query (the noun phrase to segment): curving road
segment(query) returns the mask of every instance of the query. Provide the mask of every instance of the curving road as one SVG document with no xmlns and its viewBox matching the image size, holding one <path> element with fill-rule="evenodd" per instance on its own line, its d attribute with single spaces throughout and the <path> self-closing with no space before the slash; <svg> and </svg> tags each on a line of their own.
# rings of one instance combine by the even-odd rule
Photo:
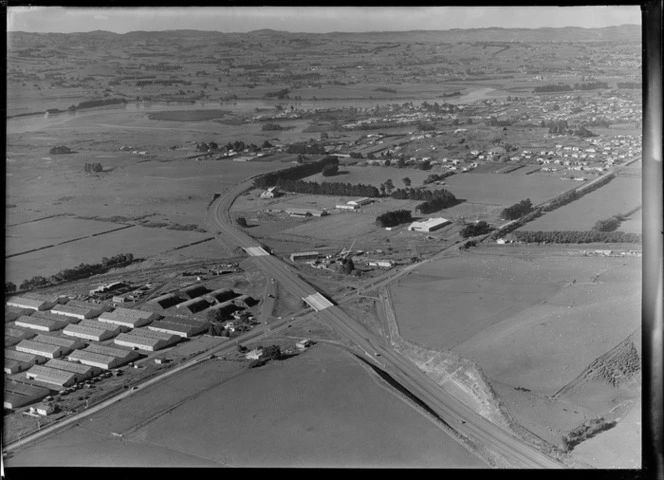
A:
<svg viewBox="0 0 664 480">
<path fill-rule="evenodd" d="M 355 344 L 370 358 L 404 387 L 424 403 L 462 435 L 477 444 L 483 445 L 501 456 L 512 466 L 526 468 L 562 468 L 563 465 L 487 420 L 446 392 L 434 381 L 407 359 L 381 344 L 381 341 L 351 318 L 337 305 L 321 309 L 317 314 L 340 334 Z M 219 229 L 223 241 L 246 249 L 263 247 L 260 243 L 235 227 L 229 212 L 231 206 L 238 195 L 252 186 L 252 181 L 245 181 L 214 202 L 210 208 L 211 219 Z M 282 261 L 270 254 L 251 256 L 258 267 L 281 284 L 287 290 L 301 299 L 317 293 L 315 288 L 305 281 L 290 267 Z"/>
</svg>

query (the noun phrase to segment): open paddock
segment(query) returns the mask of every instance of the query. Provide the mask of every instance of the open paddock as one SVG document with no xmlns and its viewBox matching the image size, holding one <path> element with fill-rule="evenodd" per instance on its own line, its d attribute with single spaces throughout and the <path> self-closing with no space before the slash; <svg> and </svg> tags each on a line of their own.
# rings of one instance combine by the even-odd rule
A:
<svg viewBox="0 0 664 480">
<path fill-rule="evenodd" d="M 102 233 L 117 229 L 122 225 L 73 218 L 65 216 L 59 216 L 10 227 L 6 229 L 6 255 L 11 255 L 79 238 Z"/>
<path fill-rule="evenodd" d="M 98 264 L 103 257 L 109 257 L 122 253 L 132 253 L 137 258 L 149 257 L 161 253 L 208 238 L 210 234 L 182 231 L 177 231 L 135 226 L 130 228 L 73 242 L 11 258 L 6 261 L 6 280 L 19 284 L 24 280 L 39 275 L 46 277 L 54 274 L 63 269 L 75 267 L 81 263 Z"/>
<path fill-rule="evenodd" d="M 203 110 L 174 110 L 149 113 L 148 117 L 153 120 L 188 122 L 194 122 L 207 121 L 222 118 L 230 112 L 225 110 L 217 109 L 207 109 Z"/>
<path fill-rule="evenodd" d="M 183 466 L 288 467 L 386 467 L 483 468 L 485 464 L 414 409 L 405 403 L 372 374 L 368 373 L 352 356 L 331 346 L 318 345 L 303 355 L 238 374 L 235 362 L 210 361 L 176 375 L 162 383 L 137 392 L 129 398 L 93 415 L 84 427 L 74 427 L 54 437 L 48 437 L 16 452 L 7 462 L 9 466 Z M 113 437 L 110 432 L 124 433 L 124 439 Z M 222 415 L 210 415 L 210 412 L 226 412 Z"/>
<path fill-rule="evenodd" d="M 607 184 L 573 202 L 546 214 L 523 226 L 520 230 L 529 231 L 570 231 L 574 230 L 585 231 L 590 230 L 597 221 L 609 218 L 614 215 L 625 213 L 641 204 L 641 178 L 616 177 Z M 628 229 L 620 228 L 621 231 L 640 232 L 639 211 L 631 216 L 636 220 L 632 222 L 628 221 L 623 224 Z"/>
</svg>

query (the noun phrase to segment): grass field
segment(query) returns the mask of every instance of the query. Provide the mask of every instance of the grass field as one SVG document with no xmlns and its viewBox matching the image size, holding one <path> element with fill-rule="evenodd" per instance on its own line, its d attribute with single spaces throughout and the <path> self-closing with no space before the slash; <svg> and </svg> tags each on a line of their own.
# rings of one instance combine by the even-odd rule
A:
<svg viewBox="0 0 664 480">
<path fill-rule="evenodd" d="M 99 263 L 103 257 L 109 257 L 121 253 L 133 253 L 136 258 L 147 257 L 207 238 L 212 235 L 194 232 L 166 230 L 158 228 L 134 227 L 77 241 L 11 258 L 6 261 L 6 279 L 17 284 L 36 275 L 48 277 L 65 268 L 71 268 L 82 263 Z M 109 229 L 118 224 L 108 223 Z"/>
<path fill-rule="evenodd" d="M 112 230 L 121 227 L 121 225 L 66 217 L 54 217 L 46 219 L 14 226 L 6 229 L 6 245 L 5 249 L 6 255 L 10 255 L 78 238 Z"/>
<path fill-rule="evenodd" d="M 138 392 L 134 396 L 95 415 L 83 424 L 17 452 L 8 462 L 9 466 L 61 465 L 154 466 L 208 465 L 247 467 L 401 467 L 481 468 L 485 465 L 418 412 L 390 393 L 348 354 L 326 345 L 319 345 L 302 356 L 265 366 L 233 377 L 235 369 L 224 362 L 210 362 L 178 375 L 160 385 Z M 110 432 L 127 432 L 122 440 L 111 436 Z M 148 420 L 136 430 L 128 431 L 132 426 Z M 170 407 L 188 397 L 184 403 L 169 411 Z"/>
<path fill-rule="evenodd" d="M 609 183 L 573 202 L 554 211 L 545 214 L 532 222 L 526 224 L 522 229 L 527 231 L 590 230 L 596 221 L 609 218 L 614 215 L 625 213 L 641 204 L 641 179 L 637 178 L 617 177 Z M 635 220 L 625 222 L 620 230 L 640 233 L 640 215 L 637 211 L 633 216 Z"/>
</svg>

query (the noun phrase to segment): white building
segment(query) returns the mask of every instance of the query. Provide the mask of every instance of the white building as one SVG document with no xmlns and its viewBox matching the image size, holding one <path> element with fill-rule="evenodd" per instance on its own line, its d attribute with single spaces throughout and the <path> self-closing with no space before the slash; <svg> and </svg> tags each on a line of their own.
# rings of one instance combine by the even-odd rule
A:
<svg viewBox="0 0 664 480">
<path fill-rule="evenodd" d="M 347 202 L 348 205 L 359 207 L 372 203 L 373 201 L 372 199 L 367 197 L 357 199 Z"/>
<path fill-rule="evenodd" d="M 50 358 L 56 358 L 60 357 L 67 352 L 66 348 L 56 345 L 40 343 L 30 340 L 23 340 L 15 347 L 17 351 L 40 356 Z"/>
<path fill-rule="evenodd" d="M 114 330 L 102 329 L 78 325 L 69 325 L 61 332 L 65 335 L 99 342 L 112 338 L 119 333 L 119 329 Z"/>
<path fill-rule="evenodd" d="M 61 321 L 49 320 L 41 318 L 35 318 L 31 316 L 21 316 L 14 322 L 17 327 L 27 328 L 33 330 L 48 332 L 62 329 L 69 324 L 65 321 Z"/>
<path fill-rule="evenodd" d="M 408 228 L 409 231 L 427 232 L 431 232 L 451 223 L 450 221 L 441 217 L 436 218 L 430 218 L 424 221 L 420 222 L 413 222 Z"/>
</svg>

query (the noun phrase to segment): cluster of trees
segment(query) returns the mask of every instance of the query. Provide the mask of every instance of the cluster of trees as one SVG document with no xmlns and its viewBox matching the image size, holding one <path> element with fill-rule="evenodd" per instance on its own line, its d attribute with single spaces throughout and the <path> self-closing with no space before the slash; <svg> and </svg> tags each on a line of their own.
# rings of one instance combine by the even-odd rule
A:
<svg viewBox="0 0 664 480">
<path fill-rule="evenodd" d="M 513 233 L 518 241 L 530 243 L 630 243 L 641 243 L 641 234 L 620 232 L 585 231 L 524 231 L 518 230 Z"/>
<path fill-rule="evenodd" d="M 141 87 L 152 84 L 159 85 L 175 85 L 179 84 L 186 85 L 192 85 L 192 82 L 183 80 L 175 79 L 169 79 L 159 80 L 156 79 L 152 80 L 140 80 L 136 82 L 136 87 Z"/>
<path fill-rule="evenodd" d="M 393 89 L 385 87 L 377 87 L 379 88 L 375 88 L 374 91 L 377 91 L 395 94 L 398 92 L 394 89 Z"/>
<path fill-rule="evenodd" d="M 593 437 L 602 432 L 612 428 L 618 423 L 615 421 L 609 421 L 602 418 L 594 418 L 573 430 L 562 438 L 563 447 L 566 452 L 570 452 L 574 447 L 585 440 Z"/>
<path fill-rule="evenodd" d="M 600 220 L 596 222 L 592 229 L 593 231 L 604 232 L 612 232 L 616 230 L 620 225 L 623 219 L 621 215 L 617 215 L 606 219 Z"/>
<path fill-rule="evenodd" d="M 338 164 L 338 158 L 333 156 L 327 156 L 316 162 L 305 163 L 282 170 L 267 173 L 257 177 L 254 180 L 254 186 L 258 188 L 265 188 L 270 186 L 279 185 L 286 191 L 285 185 L 290 184 L 295 180 L 322 172 L 323 168 L 329 164 Z M 290 185 L 294 188 L 296 186 Z"/>
<path fill-rule="evenodd" d="M 107 99 L 91 100 L 80 102 L 77 106 L 71 105 L 67 110 L 74 111 L 79 109 L 92 108 L 109 105 L 120 104 L 126 104 L 127 100 L 123 98 L 111 98 Z"/>
<path fill-rule="evenodd" d="M 339 168 L 338 164 L 335 164 L 331 163 L 324 166 L 322 172 L 322 176 L 333 176 L 338 174 Z"/>
<path fill-rule="evenodd" d="M 308 182 L 300 180 L 279 179 L 276 183 L 282 190 L 297 193 L 301 193 L 313 195 L 326 195 L 347 196 L 370 197 L 380 197 L 380 191 L 375 187 L 371 185 L 359 184 L 354 184 L 338 182 Z"/>
<path fill-rule="evenodd" d="M 522 217 L 506 226 L 500 229 L 493 231 L 492 238 L 496 239 L 509 233 L 521 227 L 527 223 L 541 216 L 542 214 L 542 208 L 536 208 L 531 212 Z"/>
<path fill-rule="evenodd" d="M 509 220 L 514 220 L 523 216 L 533 211 L 533 207 L 530 199 L 525 199 L 509 207 L 504 209 L 501 214 L 501 218 Z"/>
<path fill-rule="evenodd" d="M 358 152 L 351 152 L 350 154 L 350 158 L 357 159 L 362 159 L 363 157 L 362 153 Z"/>
<path fill-rule="evenodd" d="M 618 88 L 629 89 L 642 89 L 642 83 L 638 82 L 617 82 L 617 86 Z"/>
<path fill-rule="evenodd" d="M 376 224 L 381 227 L 390 227 L 398 225 L 402 223 L 411 222 L 412 220 L 412 215 L 410 211 L 406 210 L 399 210 L 395 211 L 390 211 L 378 216 L 376 219 Z"/>
<path fill-rule="evenodd" d="M 215 142 L 213 141 L 207 142 L 209 143 L 201 142 L 196 144 L 195 150 L 199 152 L 202 152 L 215 151 L 219 149 L 219 145 Z"/>
<path fill-rule="evenodd" d="M 435 191 L 420 189 L 407 188 L 405 189 L 398 189 L 392 192 L 390 196 L 395 199 L 406 200 L 420 200 L 429 201 L 435 199 L 445 199 L 449 201 L 450 205 L 456 204 L 458 199 L 449 191 L 444 189 L 434 190 Z"/>
<path fill-rule="evenodd" d="M 284 127 L 276 123 L 267 122 L 269 123 L 264 123 L 261 128 L 262 131 L 277 131 L 284 130 Z"/>
<path fill-rule="evenodd" d="M 542 120 L 541 126 L 548 126 L 549 128 L 548 132 L 551 134 L 558 134 L 563 135 L 568 133 L 569 127 L 567 120 L 562 119 L 560 120 L 555 120 L 547 123 Z"/>
<path fill-rule="evenodd" d="M 486 125 L 491 126 L 493 126 L 504 127 L 513 125 L 516 121 L 515 119 L 508 119 L 498 120 L 496 116 L 491 116 L 486 123 Z"/>
<path fill-rule="evenodd" d="M 572 91 L 572 86 L 565 84 L 559 84 L 555 85 L 551 85 L 537 86 L 533 89 L 534 93 L 562 92 L 567 91 Z"/>
<path fill-rule="evenodd" d="M 438 196 L 419 204 L 415 208 L 422 214 L 426 214 L 438 211 L 442 209 L 448 208 L 459 203 L 455 196 L 449 192 L 443 190 L 434 192 L 435 193 L 443 192 L 445 195 Z"/>
<path fill-rule="evenodd" d="M 49 150 L 49 153 L 54 155 L 61 154 L 69 154 L 74 153 L 69 147 L 62 145 L 56 145 Z"/>
<path fill-rule="evenodd" d="M 5 293 L 8 294 L 14 293 L 17 289 L 17 286 L 12 282 L 6 282 L 5 285 Z"/>
<path fill-rule="evenodd" d="M 349 257 L 348 257 L 341 260 L 341 271 L 345 274 L 350 274 L 355 270 L 355 266 L 353 260 Z"/>
<path fill-rule="evenodd" d="M 580 83 L 574 83 L 574 90 L 585 90 L 604 89 L 608 89 L 609 87 L 608 83 L 599 81 L 594 82 Z"/>
<path fill-rule="evenodd" d="M 290 92 L 289 88 L 285 88 L 274 92 L 268 92 L 264 95 L 268 98 L 271 98 L 276 97 L 279 99 L 284 99 Z"/>
<path fill-rule="evenodd" d="M 289 145 L 287 149 L 287 153 L 296 154 L 303 154 L 322 155 L 326 153 L 324 148 L 322 145 L 314 144 L 303 144 L 293 144 Z"/>
<path fill-rule="evenodd" d="M 102 172 L 103 170 L 101 163 L 85 163 L 84 166 L 84 171 L 88 173 L 93 172 L 97 173 L 98 172 Z"/>
<path fill-rule="evenodd" d="M 584 195 L 593 191 L 610 182 L 615 176 L 615 174 L 609 174 L 592 184 L 582 189 L 575 189 L 560 196 L 544 206 L 542 210 L 546 212 L 554 210 L 575 200 L 582 197 Z"/>
<path fill-rule="evenodd" d="M 101 264 L 88 264 L 82 263 L 76 267 L 69 269 L 64 269 L 48 278 L 41 276 L 36 276 L 23 282 L 20 286 L 20 290 L 29 290 L 48 286 L 89 277 L 93 275 L 104 273 L 112 268 L 122 267 L 131 264 L 134 260 L 134 256 L 130 253 L 119 254 L 109 258 L 107 257 L 102 258 Z"/>
<path fill-rule="evenodd" d="M 460 232 L 461 236 L 465 238 L 486 234 L 494 229 L 485 221 L 479 221 L 479 222 L 466 225 Z"/>
<path fill-rule="evenodd" d="M 442 180 L 447 177 L 455 174 L 454 173 L 453 171 L 447 171 L 441 174 L 430 174 L 423 182 L 425 185 L 428 184 L 438 181 Z"/>
<path fill-rule="evenodd" d="M 257 348 L 262 348 L 262 354 L 260 358 L 256 360 L 254 360 L 249 364 L 249 368 L 254 368 L 259 367 L 266 364 L 273 359 L 278 360 L 283 357 L 280 347 L 277 345 L 269 345 L 271 346 L 264 347 L 258 346 Z"/>
</svg>

